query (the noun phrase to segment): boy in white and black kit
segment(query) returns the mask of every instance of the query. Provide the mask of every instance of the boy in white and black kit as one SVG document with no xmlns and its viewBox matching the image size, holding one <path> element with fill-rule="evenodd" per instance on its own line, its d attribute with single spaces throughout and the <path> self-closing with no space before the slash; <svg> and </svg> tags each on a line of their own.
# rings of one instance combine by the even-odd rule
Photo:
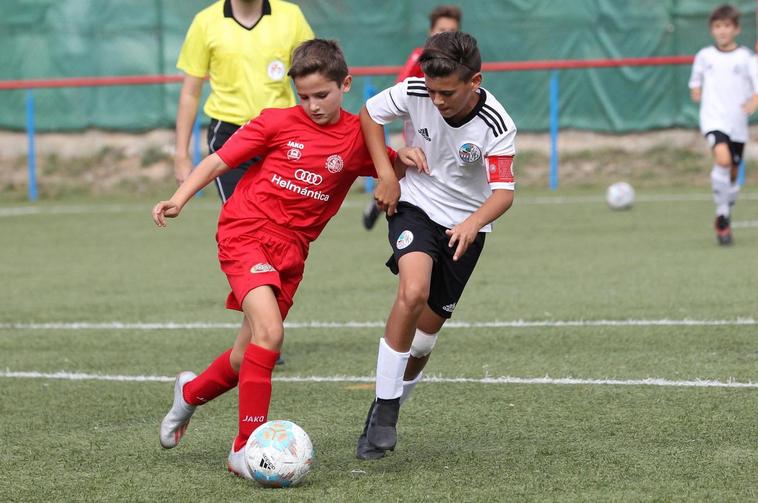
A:
<svg viewBox="0 0 758 503">
<path fill-rule="evenodd" d="M 382 126 L 394 120 L 411 120 L 416 137 L 412 142 L 421 153 L 419 170 L 409 170 L 400 181 L 380 177 L 375 194 L 376 200 L 395 201 L 400 188 L 399 204 L 387 206 L 390 243 L 394 252 L 386 265 L 400 277 L 397 296 L 387 320 L 384 337 L 380 340 L 376 372 L 376 399 L 372 402 L 363 432 L 359 439 L 356 454 L 359 459 L 378 459 L 394 448 L 397 440 L 396 427 L 400 405 L 419 381 L 440 329 L 451 316 L 482 251 L 486 234 L 491 231 L 491 223 L 509 209 L 513 201 L 515 184 L 512 171 L 516 126 L 494 95 L 481 88 L 481 59 L 476 40 L 463 32 L 446 32 L 429 38 L 419 59 L 425 78 L 409 78 L 371 98 L 361 110 L 361 124 L 367 147 L 376 166 L 389 165 Z"/>
<path fill-rule="evenodd" d="M 735 38 L 740 32 L 738 11 L 730 5 L 722 5 L 714 10 L 709 19 L 709 28 L 716 44 L 702 49 L 696 55 L 689 84 L 693 101 L 700 103 L 700 128 L 712 148 L 714 163 L 711 173 L 711 181 L 716 211 L 715 231 L 719 245 L 733 244 L 730 221 L 731 207 L 735 204 L 740 188 L 737 182 L 738 169 L 742 159 L 744 146 L 748 139 L 748 116 L 754 112 L 758 106 L 758 65 L 752 51 L 736 43 Z"/>
</svg>

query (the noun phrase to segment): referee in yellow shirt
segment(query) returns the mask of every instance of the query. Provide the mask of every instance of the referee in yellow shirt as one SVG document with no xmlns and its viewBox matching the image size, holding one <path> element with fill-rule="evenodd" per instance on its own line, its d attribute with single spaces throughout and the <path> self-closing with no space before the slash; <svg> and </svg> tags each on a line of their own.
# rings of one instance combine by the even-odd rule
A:
<svg viewBox="0 0 758 503">
<path fill-rule="evenodd" d="M 290 107 L 296 103 L 287 72 L 289 68 L 293 50 L 301 43 L 315 37 L 298 5 L 280 0 L 220 0 L 198 13 L 195 17 L 188 31 L 176 66 L 185 73 L 179 99 L 176 121 L 175 175 L 178 183 L 184 182 L 192 168 L 189 147 L 193 125 L 197 114 L 204 79 L 209 76 L 211 92 L 203 110 L 211 119 L 208 131 L 208 145 L 210 153 L 217 151 L 239 127 L 257 116 L 263 108 Z M 216 179 L 217 188 L 223 203 L 230 197 L 238 181 L 255 159 L 251 160 Z"/>
</svg>

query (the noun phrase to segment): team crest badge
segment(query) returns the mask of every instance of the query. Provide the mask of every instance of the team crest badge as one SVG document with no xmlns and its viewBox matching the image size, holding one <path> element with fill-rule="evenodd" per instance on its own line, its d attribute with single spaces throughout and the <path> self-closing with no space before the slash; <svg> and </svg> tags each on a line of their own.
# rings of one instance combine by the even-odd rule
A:
<svg viewBox="0 0 758 503">
<path fill-rule="evenodd" d="M 400 235 L 397 240 L 396 245 L 397 249 L 400 250 L 404 249 L 409 246 L 412 242 L 414 238 L 413 233 L 409 230 L 404 230 Z"/>
<path fill-rule="evenodd" d="M 328 157 L 325 163 L 325 166 L 330 173 L 337 173 L 343 170 L 344 165 L 343 160 L 339 154 L 335 154 Z"/>
<path fill-rule="evenodd" d="M 301 151 L 295 148 L 293 148 L 288 150 L 287 154 L 287 158 L 291 160 L 299 160 L 301 156 Z"/>
<path fill-rule="evenodd" d="M 458 154 L 460 159 L 465 163 L 473 163 L 478 161 L 481 157 L 481 152 L 480 148 L 476 145 L 472 143 L 465 143 L 459 147 Z"/>
<path fill-rule="evenodd" d="M 267 73 L 270 79 L 276 81 L 282 80 L 285 75 L 285 64 L 280 60 L 273 60 L 268 64 L 267 69 Z"/>
</svg>

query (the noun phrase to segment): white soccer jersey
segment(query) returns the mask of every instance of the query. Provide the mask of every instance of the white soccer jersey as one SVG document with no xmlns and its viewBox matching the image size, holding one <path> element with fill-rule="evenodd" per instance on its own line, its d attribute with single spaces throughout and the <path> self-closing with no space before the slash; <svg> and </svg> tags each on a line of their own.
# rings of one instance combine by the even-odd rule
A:
<svg viewBox="0 0 758 503">
<path fill-rule="evenodd" d="M 383 125 L 397 119 L 411 120 L 415 132 L 414 145 L 423 149 L 431 173 L 420 173 L 415 169 L 409 169 L 401 182 L 401 201 L 408 202 L 420 208 L 435 222 L 450 229 L 463 221 L 481 206 L 494 189 L 514 190 L 515 186 L 511 174 L 507 182 L 502 180 L 489 183 L 487 158 L 498 156 L 515 156 L 515 124 L 500 103 L 487 91 L 480 88 L 480 101 L 471 113 L 458 124 L 452 124 L 443 118 L 430 99 L 423 78 L 411 77 L 376 95 L 367 101 L 366 107 L 373 120 Z M 491 224 L 480 229 L 485 232 L 491 231 Z M 509 175 L 511 167 L 509 158 L 507 168 Z M 497 168 L 489 164 L 490 173 Z"/>
<path fill-rule="evenodd" d="M 729 136 L 732 141 L 744 143 L 748 140 L 748 117 L 740 107 L 758 91 L 758 65 L 754 53 L 742 45 L 728 53 L 713 46 L 700 49 L 695 58 L 689 83 L 689 88 L 702 88 L 700 111 L 700 129 L 703 134 L 713 131 L 720 131 Z"/>
</svg>

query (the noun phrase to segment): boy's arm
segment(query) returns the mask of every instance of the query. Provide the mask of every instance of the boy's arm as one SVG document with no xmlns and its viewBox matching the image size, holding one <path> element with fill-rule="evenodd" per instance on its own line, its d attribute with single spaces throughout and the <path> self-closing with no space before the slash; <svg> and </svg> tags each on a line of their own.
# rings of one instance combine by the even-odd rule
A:
<svg viewBox="0 0 758 503">
<path fill-rule="evenodd" d="M 204 187 L 214 179 L 225 172 L 229 171 L 230 167 L 226 165 L 215 152 L 204 159 L 180 186 L 169 200 L 157 203 L 153 209 L 152 214 L 155 224 L 162 227 L 166 226 L 165 218 L 173 218 L 177 217 L 188 200 L 198 191 Z"/>
<path fill-rule="evenodd" d="M 367 148 L 375 167 L 377 173 L 378 183 L 374 193 L 374 198 L 381 209 L 386 210 L 389 216 L 394 215 L 400 193 L 399 183 L 385 146 L 385 139 L 383 127 L 372 119 L 365 105 L 361 109 L 360 116 L 361 128 Z"/>
<path fill-rule="evenodd" d="M 174 166 L 175 177 L 178 185 L 186 180 L 192 169 L 192 162 L 189 153 L 189 149 L 193 125 L 195 121 L 199 105 L 204 79 L 185 74 L 182 85 L 177 109 L 175 135 L 176 139 Z"/>
<path fill-rule="evenodd" d="M 507 189 L 495 189 L 492 193 L 479 208 L 464 221 L 456 225 L 451 229 L 446 230 L 446 234 L 450 237 L 449 247 L 457 246 L 452 260 L 456 261 L 464 254 L 470 244 L 476 239 L 477 235 L 481 228 L 497 219 L 507 211 L 512 205 L 514 198 L 514 191 Z"/>
<path fill-rule="evenodd" d="M 701 95 L 703 79 L 703 69 L 704 65 L 703 60 L 703 54 L 700 50 L 696 55 L 694 59 L 688 86 L 690 89 L 690 97 L 695 103 L 699 103 L 701 99 Z"/>
</svg>

